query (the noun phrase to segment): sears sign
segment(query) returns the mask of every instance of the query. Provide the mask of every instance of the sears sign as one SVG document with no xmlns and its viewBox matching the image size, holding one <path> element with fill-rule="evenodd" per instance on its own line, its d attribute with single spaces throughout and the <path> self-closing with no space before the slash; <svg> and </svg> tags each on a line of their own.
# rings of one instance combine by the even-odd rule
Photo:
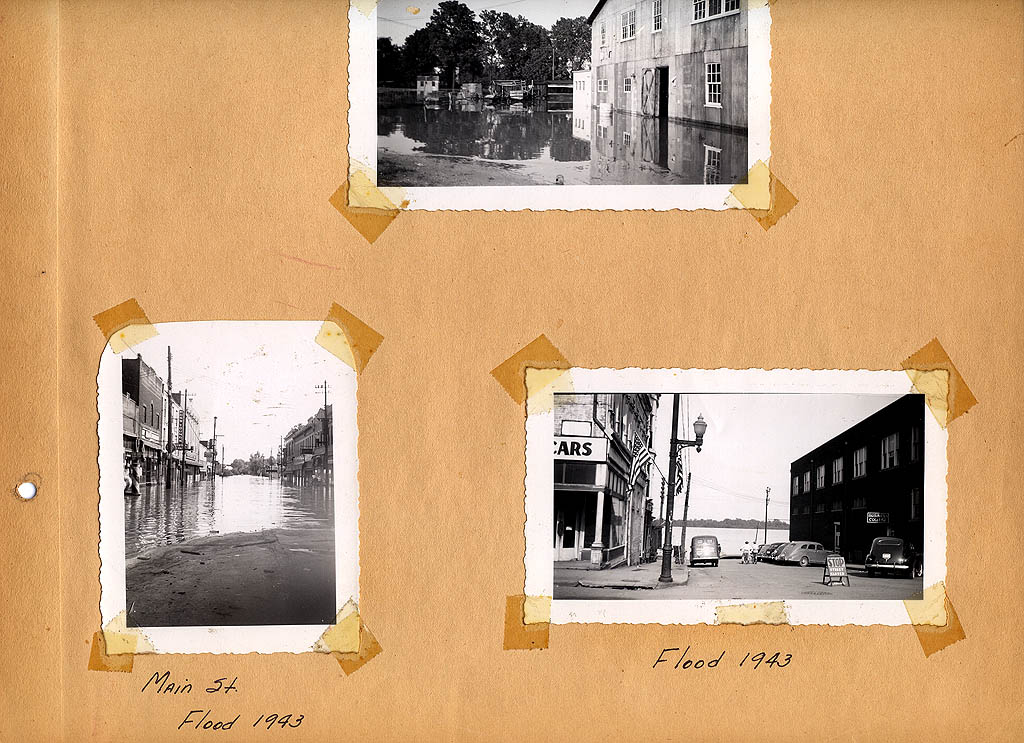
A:
<svg viewBox="0 0 1024 743">
<path fill-rule="evenodd" d="M 607 456 L 607 439 L 600 437 L 554 437 L 554 455 L 555 459 L 586 461 L 604 461 Z"/>
</svg>

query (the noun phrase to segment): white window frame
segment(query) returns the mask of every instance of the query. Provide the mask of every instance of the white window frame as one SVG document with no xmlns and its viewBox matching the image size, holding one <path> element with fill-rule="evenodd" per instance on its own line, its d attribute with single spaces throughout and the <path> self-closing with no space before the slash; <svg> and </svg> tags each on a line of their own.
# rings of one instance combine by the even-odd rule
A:
<svg viewBox="0 0 1024 743">
<path fill-rule="evenodd" d="M 606 22 L 602 21 L 600 27 L 600 36 L 601 40 L 600 45 L 602 47 L 607 45 Z"/>
<path fill-rule="evenodd" d="M 794 475 L 792 479 L 792 495 L 800 495 L 800 480 L 798 475 Z"/>
<path fill-rule="evenodd" d="M 635 39 L 636 33 L 636 6 L 620 11 L 620 41 L 627 41 Z M 627 36 L 627 29 L 630 29 L 630 35 Z"/>
<path fill-rule="evenodd" d="M 921 447 L 921 428 L 915 426 L 911 428 L 910 445 L 910 462 L 916 462 L 920 459 Z"/>
<path fill-rule="evenodd" d="M 824 464 L 817 466 L 816 475 L 816 485 L 817 489 L 822 489 L 825 487 L 826 477 L 826 466 Z"/>
<path fill-rule="evenodd" d="M 853 475 L 854 479 L 866 476 L 867 452 L 867 447 L 862 447 L 854 451 L 854 468 Z"/>
<path fill-rule="evenodd" d="M 881 440 L 881 470 L 886 470 L 895 468 L 899 466 L 899 457 L 898 459 L 899 448 L 898 433 L 892 433 Z"/>
<path fill-rule="evenodd" d="M 653 0 L 652 7 L 652 33 L 659 33 L 663 30 L 664 24 L 664 19 L 663 8 L 664 0 Z"/>
<path fill-rule="evenodd" d="M 810 476 L 811 476 L 810 469 L 803 474 L 803 492 L 806 493 L 810 492 L 811 488 L 810 486 L 811 482 Z"/>
<path fill-rule="evenodd" d="M 608 79 L 598 79 L 598 93 L 608 93 Z"/>
<path fill-rule="evenodd" d="M 631 146 L 631 133 L 628 131 L 623 131 L 622 135 L 623 145 L 626 146 Z"/>
<path fill-rule="evenodd" d="M 693 7 L 693 17 L 691 21 L 691 25 L 729 16 L 741 13 L 742 0 L 694 0 Z M 713 13 L 712 3 L 718 3 L 718 11 Z M 735 2 L 736 7 L 731 9 L 727 9 L 727 5 L 731 2 Z"/>
<path fill-rule="evenodd" d="M 843 468 L 844 464 L 843 457 L 834 458 L 832 465 L 832 485 L 842 484 L 843 480 L 844 474 Z"/>
<path fill-rule="evenodd" d="M 716 185 L 719 183 L 721 170 L 721 149 L 709 145 L 705 145 L 704 169 L 703 174 L 704 185 Z M 708 176 L 712 171 L 714 175 L 713 179 Z M 709 170 L 710 165 L 714 166 L 713 170 Z"/>
<path fill-rule="evenodd" d="M 632 93 L 632 76 L 627 76 L 623 78 L 623 93 Z"/>
<path fill-rule="evenodd" d="M 722 108 L 723 85 L 722 76 L 722 63 L 720 62 L 705 62 L 705 106 L 713 108 Z M 711 78 L 713 72 L 717 74 L 717 79 L 713 82 Z M 717 97 L 717 101 L 712 101 L 713 92 Z"/>
</svg>

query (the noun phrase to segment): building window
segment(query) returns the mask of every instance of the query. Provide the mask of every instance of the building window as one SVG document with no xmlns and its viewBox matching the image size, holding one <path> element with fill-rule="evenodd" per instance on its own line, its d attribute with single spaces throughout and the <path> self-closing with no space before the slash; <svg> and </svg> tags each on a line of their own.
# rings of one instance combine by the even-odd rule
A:
<svg viewBox="0 0 1024 743">
<path fill-rule="evenodd" d="M 721 65 L 720 61 L 711 63 L 706 63 L 706 106 L 717 107 L 721 107 L 722 88 Z"/>
<path fill-rule="evenodd" d="M 630 93 L 632 89 L 632 78 L 628 76 L 623 79 L 623 92 Z"/>
<path fill-rule="evenodd" d="M 663 4 L 663 0 L 654 0 L 653 5 L 653 32 L 661 31 L 663 26 L 663 12 L 662 8 Z"/>
<path fill-rule="evenodd" d="M 799 476 L 793 476 L 792 481 L 792 495 L 798 495 L 800 492 Z"/>
<path fill-rule="evenodd" d="M 921 430 L 918 426 L 911 429 L 910 454 L 910 462 L 916 462 L 920 459 L 921 441 Z"/>
<path fill-rule="evenodd" d="M 635 38 L 636 16 L 636 9 L 631 9 L 621 13 L 621 40 L 623 41 Z"/>
<path fill-rule="evenodd" d="M 694 0 L 694 21 L 699 21 L 727 14 L 740 11 L 740 0 Z"/>
<path fill-rule="evenodd" d="M 881 469 L 884 470 L 898 466 L 898 434 L 894 433 L 884 438 L 881 443 Z"/>
<path fill-rule="evenodd" d="M 866 496 L 859 496 L 852 499 L 852 509 L 866 509 Z"/>
<path fill-rule="evenodd" d="M 608 92 L 608 79 L 598 79 L 598 92 L 601 93 Z"/>
<path fill-rule="evenodd" d="M 824 502 L 818 502 L 815 506 L 815 513 L 824 513 L 825 509 L 825 505 Z"/>
<path fill-rule="evenodd" d="M 607 42 L 606 39 L 606 25 L 603 21 L 600 26 L 600 30 L 601 46 L 605 46 Z"/>
<path fill-rule="evenodd" d="M 804 515 L 809 515 L 810 513 L 810 506 L 808 505 L 803 505 L 801 509 L 801 513 Z"/>
<path fill-rule="evenodd" d="M 717 185 L 721 173 L 722 161 L 722 150 L 717 147 L 713 147 L 705 144 L 705 185 Z"/>
<path fill-rule="evenodd" d="M 833 512 L 838 511 L 842 511 L 842 503 L 840 499 L 836 498 L 832 500 L 831 509 Z"/>
<path fill-rule="evenodd" d="M 808 471 L 803 474 L 803 492 L 807 493 L 811 491 L 810 478 L 810 471 Z"/>
<path fill-rule="evenodd" d="M 631 144 L 631 132 L 623 132 L 623 138 L 622 136 L 623 145 L 627 146 Z"/>
<path fill-rule="evenodd" d="M 821 465 L 817 467 L 816 476 L 816 487 L 819 489 L 823 489 L 825 486 L 825 465 Z"/>
<path fill-rule="evenodd" d="M 854 478 L 866 476 L 866 470 L 867 450 L 865 446 L 855 451 L 854 456 L 854 470 L 853 474 Z"/>
<path fill-rule="evenodd" d="M 843 479 L 843 458 L 839 457 L 833 461 L 832 470 L 833 475 L 832 480 L 833 485 L 842 483 Z"/>
<path fill-rule="evenodd" d="M 914 488 L 911 490 L 910 511 L 910 521 L 916 521 L 922 519 L 923 509 L 923 503 L 922 490 L 919 488 Z"/>
</svg>

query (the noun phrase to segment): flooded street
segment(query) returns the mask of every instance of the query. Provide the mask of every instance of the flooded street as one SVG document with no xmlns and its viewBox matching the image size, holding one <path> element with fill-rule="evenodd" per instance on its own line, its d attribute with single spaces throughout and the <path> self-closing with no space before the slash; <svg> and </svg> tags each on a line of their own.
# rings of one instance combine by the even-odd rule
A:
<svg viewBox="0 0 1024 743">
<path fill-rule="evenodd" d="M 542 106 L 495 107 L 478 103 L 455 103 L 450 107 L 415 105 L 380 107 L 378 114 L 378 184 L 385 186 L 563 185 L 658 185 L 733 184 L 744 180 L 747 169 L 747 133 L 654 117 L 584 110 L 548 110 Z"/>
<path fill-rule="evenodd" d="M 125 557 L 130 559 L 157 547 L 178 544 L 197 537 L 280 528 L 289 529 L 334 528 L 334 501 L 332 491 L 321 486 L 292 487 L 283 485 L 280 479 L 246 475 L 210 479 L 182 488 L 168 488 L 156 485 L 144 487 L 139 497 L 125 497 Z"/>
</svg>

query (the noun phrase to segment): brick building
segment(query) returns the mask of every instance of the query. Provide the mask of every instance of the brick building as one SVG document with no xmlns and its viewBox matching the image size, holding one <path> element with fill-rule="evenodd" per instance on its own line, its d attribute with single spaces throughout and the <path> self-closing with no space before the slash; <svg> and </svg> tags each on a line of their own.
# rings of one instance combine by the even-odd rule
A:
<svg viewBox="0 0 1024 743">
<path fill-rule="evenodd" d="M 166 395 L 164 382 L 155 371 L 139 357 L 132 359 L 122 359 L 122 380 L 124 436 L 124 450 L 126 457 L 138 457 L 142 463 L 142 483 L 155 483 L 159 481 L 161 470 L 165 463 L 166 423 Z"/>
<path fill-rule="evenodd" d="M 295 426 L 284 436 L 281 457 L 281 475 L 284 483 L 291 486 L 322 485 L 333 485 L 334 471 L 332 431 L 333 415 L 333 405 L 328 405 L 321 408 L 305 422 Z"/>
<path fill-rule="evenodd" d="M 873 539 L 879 536 L 903 537 L 921 550 L 924 545 L 924 395 L 908 394 L 791 463 L 790 535 L 791 540 L 814 540 L 843 555 L 851 562 L 862 563 Z"/>
<path fill-rule="evenodd" d="M 624 562 L 635 564 L 641 560 L 645 548 L 646 522 L 650 520 L 648 504 L 650 490 L 647 473 L 641 474 L 631 492 L 628 481 L 632 460 L 633 443 L 638 440 L 650 447 L 658 397 L 650 394 L 603 394 L 556 394 L 554 410 L 554 459 L 553 463 L 554 557 L 555 561 L 581 561 L 595 568 L 613 567 Z"/>
</svg>

